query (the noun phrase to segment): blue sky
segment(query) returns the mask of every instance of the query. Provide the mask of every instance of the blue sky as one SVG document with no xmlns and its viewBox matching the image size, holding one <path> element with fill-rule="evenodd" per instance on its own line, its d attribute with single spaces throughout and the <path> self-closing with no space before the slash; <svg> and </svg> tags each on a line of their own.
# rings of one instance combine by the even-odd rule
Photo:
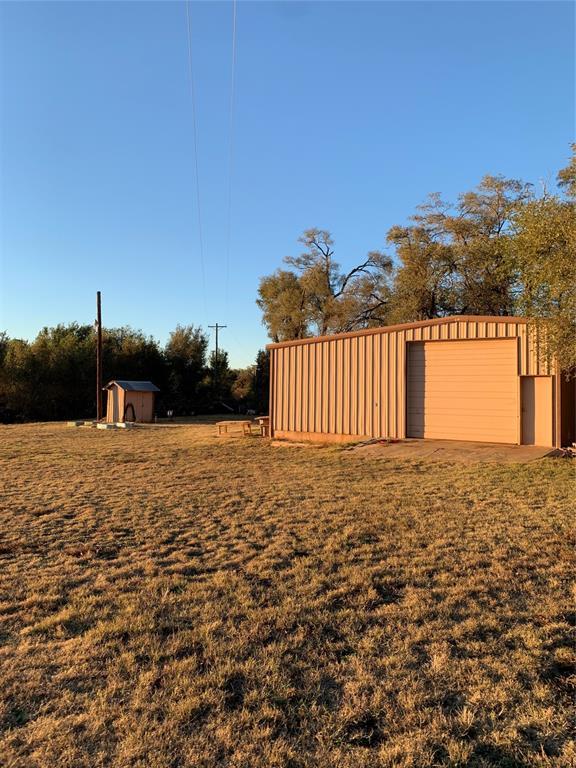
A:
<svg viewBox="0 0 576 768">
<path fill-rule="evenodd" d="M 403 222 L 430 191 L 441 191 L 448 200 L 475 185 L 486 172 L 553 184 L 557 170 L 566 164 L 574 134 L 574 4 L 566 2 L 359 2 L 279 3 L 238 1 L 230 265 L 226 282 L 232 3 L 191 3 L 193 65 L 197 99 L 200 198 L 204 244 L 204 285 L 202 279 L 195 189 L 192 110 L 188 78 L 185 4 L 178 2 L 1 2 L 1 259 L 0 326 L 12 335 L 31 339 L 42 326 L 71 321 L 93 322 L 95 290 L 102 292 L 105 325 L 129 324 L 164 341 L 175 324 L 228 324 L 220 339 L 235 366 L 249 363 L 267 339 L 255 301 L 259 277 L 281 265 L 282 257 L 299 253 L 297 238 L 306 227 L 318 226 L 333 231 L 338 261 L 349 267 L 371 249 L 383 248 L 389 226 Z"/>
</svg>

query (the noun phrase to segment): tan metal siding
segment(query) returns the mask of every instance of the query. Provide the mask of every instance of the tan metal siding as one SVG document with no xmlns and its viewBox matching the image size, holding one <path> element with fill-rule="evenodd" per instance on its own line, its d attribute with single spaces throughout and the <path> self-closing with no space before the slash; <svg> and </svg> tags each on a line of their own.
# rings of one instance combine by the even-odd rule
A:
<svg viewBox="0 0 576 768">
<path fill-rule="evenodd" d="M 366 373 L 365 362 L 365 344 L 366 338 L 363 336 L 358 339 L 358 382 L 356 395 L 357 405 L 357 412 L 358 418 L 357 429 L 359 434 L 365 434 L 365 377 Z"/>
<path fill-rule="evenodd" d="M 381 412 L 381 353 L 380 336 L 372 335 L 373 349 L 373 361 L 372 380 L 374 407 L 374 415 L 373 434 L 378 437 L 382 437 Z"/>
<path fill-rule="evenodd" d="M 343 425 L 343 408 L 344 404 L 343 391 L 343 384 L 345 376 L 341 375 L 336 375 L 335 378 L 336 393 L 335 412 L 335 432 L 338 434 L 344 434 Z M 343 364 L 342 349 L 343 339 L 336 340 L 335 351 L 335 371 L 343 371 Z"/>
<path fill-rule="evenodd" d="M 516 339 L 517 375 L 549 375 L 551 371 L 540 352 L 541 342 L 525 322 L 508 318 L 452 318 L 444 321 L 408 325 L 397 328 L 382 328 L 318 339 L 307 339 L 271 347 L 272 383 L 272 399 L 271 416 L 275 433 L 359 436 L 402 438 L 406 436 L 406 341 L 449 340 L 500 338 Z"/>
<path fill-rule="evenodd" d="M 298 348 L 301 350 L 302 374 L 300 385 L 301 389 L 301 431 L 309 431 L 308 424 L 308 416 L 309 404 L 308 393 L 309 371 L 308 360 L 309 350 L 309 346 L 303 346 Z"/>
<path fill-rule="evenodd" d="M 359 354 L 358 351 L 358 338 L 352 338 L 350 341 L 350 369 L 351 373 L 350 380 L 350 398 L 351 402 L 350 407 L 351 411 L 350 418 L 350 435 L 358 434 L 358 412 L 357 401 L 358 379 Z"/>
<path fill-rule="evenodd" d="M 372 435 L 376 433 L 374 426 L 376 420 L 375 413 L 375 400 L 373 396 L 374 357 L 373 349 L 374 335 L 366 336 L 366 345 L 365 349 L 366 361 L 365 392 L 365 433 Z"/>
<path fill-rule="evenodd" d="M 335 354 L 337 342 L 327 344 L 327 362 L 328 368 L 327 372 L 328 384 L 328 403 L 327 407 L 328 415 L 328 427 L 327 431 L 331 434 L 337 434 L 336 425 L 336 369 Z"/>
<path fill-rule="evenodd" d="M 388 381 L 389 387 L 389 395 L 388 399 L 389 407 L 389 435 L 393 437 L 397 437 L 397 372 L 396 368 L 397 360 L 396 355 L 397 351 L 398 333 L 390 334 L 389 341 L 389 349 L 388 353 L 389 373 Z"/>
<path fill-rule="evenodd" d="M 322 343 L 314 344 L 315 354 L 315 413 L 314 432 L 322 432 L 322 409 L 323 405 L 322 398 L 323 387 L 322 380 Z"/>
<path fill-rule="evenodd" d="M 351 369 L 351 344 L 342 340 L 342 362 L 343 370 L 348 371 L 348 375 L 342 375 L 343 387 L 342 429 L 344 435 L 349 435 L 351 427 L 350 411 Z"/>
</svg>

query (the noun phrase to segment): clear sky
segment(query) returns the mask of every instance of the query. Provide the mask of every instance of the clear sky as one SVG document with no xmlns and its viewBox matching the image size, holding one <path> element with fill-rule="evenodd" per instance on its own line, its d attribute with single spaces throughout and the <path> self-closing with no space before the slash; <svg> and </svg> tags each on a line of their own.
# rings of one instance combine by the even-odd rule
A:
<svg viewBox="0 0 576 768">
<path fill-rule="evenodd" d="M 198 156 L 205 278 L 202 282 L 195 180 L 192 108 L 188 77 L 186 9 L 182 2 L 4 2 L 0 3 L 2 60 L 1 83 L 1 259 L 0 326 L 12 336 L 32 338 L 42 326 L 72 321 L 93 322 L 95 290 L 102 290 L 105 325 L 129 324 L 164 341 L 175 324 L 228 324 L 220 338 L 234 365 L 248 364 L 267 339 L 255 301 L 259 277 L 281 265 L 282 257 L 299 253 L 298 236 L 312 225 L 333 231 L 338 261 L 349 267 L 371 249 L 383 248 L 388 227 L 405 221 L 428 192 L 441 191 L 448 200 L 475 185 L 486 172 L 553 183 L 557 170 L 566 164 L 574 134 L 574 4 L 567 2 L 330 2 L 306 3 L 238 2 L 229 286 L 226 290 L 232 13 L 231 2 L 191 3 L 193 69 L 197 98 Z"/>
</svg>

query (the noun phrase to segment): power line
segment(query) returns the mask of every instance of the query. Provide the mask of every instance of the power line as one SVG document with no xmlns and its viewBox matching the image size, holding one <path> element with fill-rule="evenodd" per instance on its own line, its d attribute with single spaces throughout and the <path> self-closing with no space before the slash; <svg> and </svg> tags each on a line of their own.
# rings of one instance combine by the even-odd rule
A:
<svg viewBox="0 0 576 768">
<path fill-rule="evenodd" d="M 204 314 L 207 315 L 206 296 L 206 285 L 204 259 L 204 252 L 201 211 L 198 157 L 197 118 L 196 109 L 196 100 L 193 71 L 192 42 L 190 12 L 190 1 L 186 0 L 186 22 L 188 49 L 188 67 L 190 91 L 192 106 L 193 128 L 193 138 L 196 194 L 199 241 L 201 276 L 201 280 L 203 300 Z"/>
<path fill-rule="evenodd" d="M 236 42 L 236 34 L 237 0 L 232 0 L 232 42 L 231 65 L 230 104 L 229 105 L 229 152 L 228 183 L 226 252 L 225 287 L 225 291 L 226 301 L 228 301 L 229 289 L 231 238 L 232 198 L 232 182 L 234 159 L 234 120 L 235 86 Z"/>
</svg>

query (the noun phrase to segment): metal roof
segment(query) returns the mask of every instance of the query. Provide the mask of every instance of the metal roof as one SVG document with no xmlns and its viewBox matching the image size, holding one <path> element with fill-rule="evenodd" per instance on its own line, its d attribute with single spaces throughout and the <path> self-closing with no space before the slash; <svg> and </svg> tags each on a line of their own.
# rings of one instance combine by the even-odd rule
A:
<svg viewBox="0 0 576 768">
<path fill-rule="evenodd" d="M 380 326 L 352 331 L 335 333 L 322 336 L 308 337 L 266 344 L 267 350 L 290 346 L 294 346 L 338 339 L 369 335 L 391 333 L 398 331 L 455 322 L 474 322 L 519 323 L 527 324 L 531 322 L 529 318 L 514 316 L 457 315 L 450 315 L 442 317 L 386 326 Z"/>
<path fill-rule="evenodd" d="M 158 392 L 161 390 L 152 383 L 153 382 L 146 381 L 112 380 L 103 389 L 109 389 L 115 385 L 126 391 L 135 391 Z"/>
</svg>

